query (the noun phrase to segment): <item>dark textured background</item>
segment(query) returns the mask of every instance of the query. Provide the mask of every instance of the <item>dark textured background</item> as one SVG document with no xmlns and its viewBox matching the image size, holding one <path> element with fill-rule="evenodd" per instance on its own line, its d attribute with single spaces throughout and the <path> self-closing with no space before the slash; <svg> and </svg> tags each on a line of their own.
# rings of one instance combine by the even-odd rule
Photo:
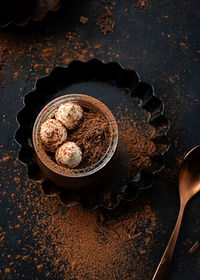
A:
<svg viewBox="0 0 200 280">
<path fill-rule="evenodd" d="M 200 143 L 200 131 L 199 127 L 200 111 L 199 83 L 200 63 L 200 38 L 199 25 L 200 1 L 175 0 L 149 1 L 146 10 L 137 7 L 133 9 L 134 1 L 116 1 L 116 5 L 113 10 L 113 19 L 116 24 L 114 32 L 104 36 L 95 23 L 94 15 L 103 13 L 103 4 L 99 1 L 82 1 L 74 0 L 72 5 L 67 1 L 63 1 L 60 11 L 56 13 L 50 13 L 43 22 L 30 22 L 24 27 L 20 28 L 12 25 L 0 30 L 0 80 L 1 84 L 0 93 L 1 98 L 0 109 L 1 116 L 0 127 L 1 158 L 8 155 L 12 157 L 12 161 L 1 162 L 0 209 L 0 223 L 1 237 L 7 232 L 4 239 L 1 238 L 0 279 L 63 279 L 54 275 L 49 265 L 50 278 L 46 276 L 45 271 L 37 272 L 32 260 L 26 260 L 18 265 L 16 260 L 12 260 L 25 246 L 27 254 L 35 254 L 31 248 L 35 245 L 27 225 L 13 230 L 12 226 L 16 221 L 19 212 L 16 204 L 22 202 L 22 208 L 29 208 L 25 201 L 21 199 L 20 192 L 23 192 L 23 186 L 17 193 L 17 200 L 12 200 L 11 194 L 15 192 L 18 182 L 15 176 L 17 164 L 14 159 L 19 148 L 12 140 L 17 127 L 15 116 L 22 106 L 22 97 L 33 88 L 37 78 L 44 75 L 56 65 L 65 65 L 72 60 L 77 58 L 85 61 L 94 56 L 105 61 L 117 61 L 127 68 L 132 68 L 138 72 L 142 81 L 153 84 L 156 95 L 164 101 L 165 107 L 165 114 L 171 124 L 169 135 L 172 147 L 166 156 L 166 169 L 156 176 L 154 186 L 139 197 L 137 201 L 148 199 L 157 218 L 157 231 L 153 233 L 154 245 L 148 250 L 149 262 L 145 259 L 147 269 L 143 276 L 137 274 L 135 280 L 151 279 L 172 231 L 178 212 L 179 201 L 176 181 L 178 176 L 178 162 L 189 149 Z M 200 248 L 190 255 L 188 249 L 200 238 L 199 218 L 200 214 L 200 195 L 197 195 L 187 206 L 185 214 L 168 279 L 172 280 L 200 280 Z M 73 40 L 69 42 L 64 53 L 67 32 L 72 32 L 81 37 L 77 40 L 82 42 L 81 49 L 76 50 Z M 57 50 L 45 57 L 41 56 L 43 49 L 53 47 Z M 84 15 L 89 18 L 88 24 L 83 25 L 79 22 L 79 18 Z M 15 263 L 15 272 L 11 269 L 10 274 L 5 274 L 5 268 L 10 267 L 11 262 Z M 24 167 L 20 169 L 21 184 L 23 184 L 26 171 Z M 95 44 L 101 44 L 101 49 L 96 49 Z M 35 195 L 41 195 L 41 190 L 37 193 L 34 188 Z M 28 215 L 31 215 L 32 209 L 28 209 Z M 17 243 L 17 239 L 22 239 L 21 244 Z M 123 279 L 123 273 L 117 279 Z"/>
</svg>

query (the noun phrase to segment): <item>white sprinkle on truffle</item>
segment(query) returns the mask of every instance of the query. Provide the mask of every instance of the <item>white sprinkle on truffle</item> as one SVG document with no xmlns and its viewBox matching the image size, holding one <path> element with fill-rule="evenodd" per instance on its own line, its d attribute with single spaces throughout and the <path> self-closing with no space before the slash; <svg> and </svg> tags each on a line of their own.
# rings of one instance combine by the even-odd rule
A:
<svg viewBox="0 0 200 280">
<path fill-rule="evenodd" d="M 57 149 L 55 156 L 57 163 L 65 167 L 72 168 L 74 168 L 78 166 L 82 159 L 82 153 L 80 148 L 73 142 L 67 142 L 65 143 Z"/>
<path fill-rule="evenodd" d="M 67 131 L 65 127 L 64 127 L 62 123 L 55 119 L 47 119 L 41 126 L 40 133 L 40 137 L 44 147 L 47 151 L 55 152 L 58 147 L 59 146 L 65 142 L 67 138 Z"/>
<path fill-rule="evenodd" d="M 71 130 L 75 128 L 78 124 L 83 115 L 83 111 L 82 107 L 75 103 L 72 102 L 71 102 L 60 105 L 55 115 L 56 119 L 60 121 L 67 129 Z"/>
</svg>

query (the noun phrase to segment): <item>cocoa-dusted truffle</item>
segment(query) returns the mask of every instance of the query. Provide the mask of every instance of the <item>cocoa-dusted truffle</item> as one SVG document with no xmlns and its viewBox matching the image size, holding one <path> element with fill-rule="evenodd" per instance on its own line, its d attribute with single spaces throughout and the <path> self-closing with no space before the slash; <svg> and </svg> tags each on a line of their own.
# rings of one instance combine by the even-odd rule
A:
<svg viewBox="0 0 200 280">
<path fill-rule="evenodd" d="M 67 102 L 69 103 L 62 104 L 58 109 L 55 115 L 55 118 L 61 122 L 67 129 L 71 130 L 75 128 L 78 124 L 83 115 L 83 111 L 82 107 L 77 104 L 72 102 Z"/>
<path fill-rule="evenodd" d="M 47 151 L 55 152 L 58 147 L 59 146 L 65 142 L 67 138 L 67 131 L 63 124 L 59 121 L 55 119 L 47 119 L 41 126 L 40 133 L 40 137 L 44 147 Z"/>
<path fill-rule="evenodd" d="M 57 163 L 63 166 L 70 168 L 74 168 L 78 166 L 82 159 L 82 152 L 80 148 L 73 142 L 67 142 L 65 143 L 57 149 L 55 156 Z"/>
</svg>

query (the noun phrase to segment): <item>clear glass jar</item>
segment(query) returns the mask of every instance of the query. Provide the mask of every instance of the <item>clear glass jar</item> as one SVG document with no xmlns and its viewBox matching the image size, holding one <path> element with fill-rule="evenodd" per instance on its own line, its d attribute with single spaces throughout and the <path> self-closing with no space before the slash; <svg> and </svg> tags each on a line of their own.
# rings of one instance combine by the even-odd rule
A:
<svg viewBox="0 0 200 280">
<path fill-rule="evenodd" d="M 55 184 L 62 187 L 71 188 L 79 188 L 98 185 L 107 179 L 112 170 L 118 143 L 118 129 L 116 121 L 113 115 L 109 109 L 100 101 L 90 96 L 82 94 L 69 94 L 62 96 L 55 99 L 46 105 L 39 114 L 35 122 L 33 129 L 33 143 L 36 155 L 37 161 L 44 176 Z M 98 162 L 94 164 L 83 169 L 70 169 L 61 166 L 54 162 L 47 154 L 43 147 L 42 143 L 40 139 L 40 128 L 42 124 L 46 119 L 50 118 L 53 113 L 60 105 L 67 102 L 73 102 L 77 103 L 81 106 L 90 109 L 99 113 L 107 120 L 109 128 L 110 133 L 109 134 L 109 145 L 105 154 Z"/>
</svg>

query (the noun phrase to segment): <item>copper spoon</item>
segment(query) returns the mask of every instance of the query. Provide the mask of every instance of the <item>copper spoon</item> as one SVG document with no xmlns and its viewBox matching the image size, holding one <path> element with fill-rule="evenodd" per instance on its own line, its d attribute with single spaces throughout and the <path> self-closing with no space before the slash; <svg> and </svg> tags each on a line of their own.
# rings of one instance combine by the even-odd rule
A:
<svg viewBox="0 0 200 280">
<path fill-rule="evenodd" d="M 197 146 L 190 150 L 187 154 L 184 159 L 180 172 L 179 179 L 179 186 L 180 204 L 180 208 L 179 213 L 176 224 L 169 241 L 167 245 L 161 260 L 152 279 L 153 280 L 164 280 L 170 263 L 171 261 L 175 246 L 179 232 L 182 219 L 185 207 L 187 203 L 196 193 L 200 191 L 200 146 Z"/>
</svg>

